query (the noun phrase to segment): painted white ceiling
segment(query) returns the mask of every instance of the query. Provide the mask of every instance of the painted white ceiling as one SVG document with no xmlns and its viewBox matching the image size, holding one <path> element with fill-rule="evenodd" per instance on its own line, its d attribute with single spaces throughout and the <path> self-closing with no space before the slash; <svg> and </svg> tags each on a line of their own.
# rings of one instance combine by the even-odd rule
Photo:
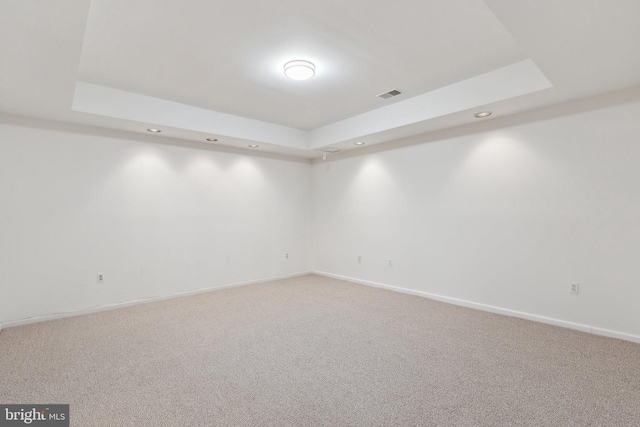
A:
<svg viewBox="0 0 640 427">
<path fill-rule="evenodd" d="M 489 108 L 498 117 L 545 106 L 640 85 L 640 2 L 636 0 L 540 0 L 533 2 L 506 0 L 466 0 L 436 1 L 414 0 L 378 1 L 247 0 L 232 2 L 217 0 L 166 1 L 82 0 L 0 0 L 0 112 L 140 132 L 151 126 L 164 130 L 159 136 L 202 142 L 210 135 L 219 138 L 219 144 L 243 147 L 255 141 L 261 150 L 309 158 L 319 156 L 317 149 L 330 146 L 353 150 L 356 139 L 373 145 L 402 137 L 477 122 L 472 113 Z M 318 68 L 315 78 L 301 82 L 289 80 L 281 72 L 285 61 L 298 58 L 312 60 Z M 397 87 L 404 94 L 384 101 L 374 95 Z"/>
<path fill-rule="evenodd" d="M 311 130 L 386 105 L 391 102 L 418 95 L 526 59 L 526 55 L 485 4 L 479 0 L 459 0 L 442 2 L 409 0 L 381 1 L 371 8 L 371 0 L 266 0 L 237 2 L 202 0 L 163 2 L 160 8 L 156 0 L 92 0 L 79 70 L 79 80 L 95 84 L 305 130 Z M 316 65 L 316 77 L 309 81 L 291 81 L 282 72 L 283 63 L 294 59 L 309 59 Z M 403 97 L 384 101 L 375 95 L 397 87 L 403 91 Z"/>
</svg>

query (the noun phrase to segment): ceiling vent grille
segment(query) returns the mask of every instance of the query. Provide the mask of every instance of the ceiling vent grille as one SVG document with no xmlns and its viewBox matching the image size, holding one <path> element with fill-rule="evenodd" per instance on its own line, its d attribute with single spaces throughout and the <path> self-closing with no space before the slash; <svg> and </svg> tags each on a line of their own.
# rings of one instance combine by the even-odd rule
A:
<svg viewBox="0 0 640 427">
<path fill-rule="evenodd" d="M 326 153 L 334 154 L 337 153 L 341 152 L 344 150 L 334 147 L 325 147 L 318 150 L 319 151 Z"/>
<path fill-rule="evenodd" d="M 384 99 L 390 98 L 402 94 L 400 93 L 403 93 L 396 89 L 395 89 L 379 94 L 377 96 Z"/>
</svg>

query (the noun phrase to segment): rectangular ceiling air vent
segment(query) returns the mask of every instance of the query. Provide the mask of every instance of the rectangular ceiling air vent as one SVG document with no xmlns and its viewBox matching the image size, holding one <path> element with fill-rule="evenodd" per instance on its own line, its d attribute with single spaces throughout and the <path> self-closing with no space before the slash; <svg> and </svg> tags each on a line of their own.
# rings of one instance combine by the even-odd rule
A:
<svg viewBox="0 0 640 427">
<path fill-rule="evenodd" d="M 325 147 L 318 150 L 319 151 L 332 154 L 338 153 L 343 151 L 344 150 L 334 147 Z"/>
<path fill-rule="evenodd" d="M 403 93 L 396 89 L 393 89 L 393 90 L 376 95 L 381 98 L 385 99 L 396 96 L 402 94 L 400 93 Z"/>
</svg>

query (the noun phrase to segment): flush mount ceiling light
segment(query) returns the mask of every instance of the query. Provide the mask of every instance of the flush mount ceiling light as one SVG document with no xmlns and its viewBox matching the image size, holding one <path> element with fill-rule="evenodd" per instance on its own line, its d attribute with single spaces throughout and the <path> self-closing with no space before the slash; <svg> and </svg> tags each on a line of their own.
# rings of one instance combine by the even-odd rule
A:
<svg viewBox="0 0 640 427">
<path fill-rule="evenodd" d="M 365 145 L 365 143 L 363 142 L 355 142 L 354 145 L 359 145 L 357 146 Z"/>
<path fill-rule="evenodd" d="M 215 138 L 206 138 L 206 141 L 212 142 L 216 142 L 219 140 Z"/>
<path fill-rule="evenodd" d="M 248 147 L 253 148 L 257 148 L 260 146 L 255 144 L 251 144 L 249 145 L 248 146 Z"/>
<path fill-rule="evenodd" d="M 315 75 L 315 65 L 309 61 L 301 60 L 294 60 L 287 62 L 284 66 L 284 74 L 288 77 L 295 80 L 305 80 L 310 78 Z"/>
<path fill-rule="evenodd" d="M 480 112 L 475 114 L 474 116 L 477 118 L 484 118 L 488 117 L 493 113 L 489 111 L 484 111 L 486 112 Z"/>
<path fill-rule="evenodd" d="M 148 128 L 147 131 L 153 133 L 160 133 L 161 131 L 161 130 L 154 128 Z"/>
</svg>

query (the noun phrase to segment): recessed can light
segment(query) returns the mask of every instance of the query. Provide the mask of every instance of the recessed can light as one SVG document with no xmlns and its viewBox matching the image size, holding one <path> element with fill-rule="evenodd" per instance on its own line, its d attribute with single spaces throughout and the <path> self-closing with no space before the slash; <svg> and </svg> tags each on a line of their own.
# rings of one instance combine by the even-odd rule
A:
<svg viewBox="0 0 640 427">
<path fill-rule="evenodd" d="M 160 133 L 161 131 L 161 130 L 154 128 L 148 128 L 147 131 L 153 133 Z"/>
<path fill-rule="evenodd" d="M 301 60 L 294 60 L 287 62 L 284 66 L 284 74 L 288 77 L 295 80 L 305 80 L 310 78 L 315 75 L 315 65 L 309 61 Z"/>
<path fill-rule="evenodd" d="M 365 145 L 365 143 L 363 142 L 355 142 L 354 145 L 359 145 L 357 146 Z"/>
<path fill-rule="evenodd" d="M 485 118 L 491 116 L 492 112 L 488 111 L 484 111 L 486 112 L 480 112 L 475 114 L 474 116 L 477 118 Z"/>
<path fill-rule="evenodd" d="M 248 146 L 248 147 L 253 148 L 257 148 L 260 146 L 255 144 L 251 144 L 249 145 Z"/>
<path fill-rule="evenodd" d="M 216 142 L 219 140 L 215 138 L 206 138 L 206 141 L 212 142 Z"/>
</svg>

